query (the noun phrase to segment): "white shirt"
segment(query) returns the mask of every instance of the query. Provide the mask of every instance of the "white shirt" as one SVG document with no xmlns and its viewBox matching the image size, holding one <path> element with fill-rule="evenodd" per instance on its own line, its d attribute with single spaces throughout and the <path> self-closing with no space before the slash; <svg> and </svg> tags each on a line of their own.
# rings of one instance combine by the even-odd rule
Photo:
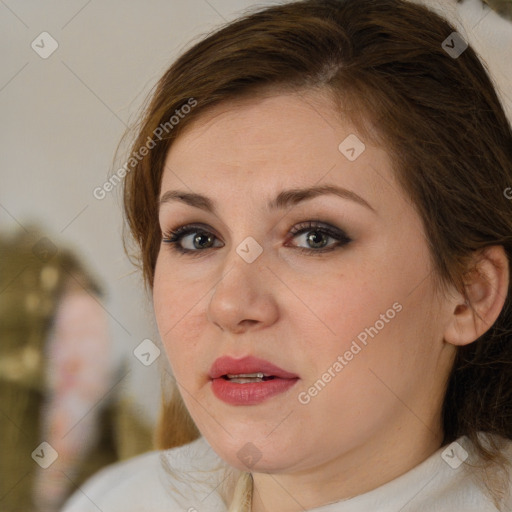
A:
<svg viewBox="0 0 512 512">
<path fill-rule="evenodd" d="M 191 443 L 171 450 L 150 452 L 103 469 L 78 490 L 67 503 L 62 512 L 227 512 L 228 508 L 219 493 L 219 485 L 226 476 L 224 472 L 228 466 L 213 450 L 203 436 Z M 475 461 L 471 445 L 466 437 L 461 437 L 456 443 L 440 449 L 413 469 L 397 478 L 371 491 L 346 500 L 312 509 L 311 512 L 494 512 L 498 510 L 484 490 L 473 477 L 468 462 Z M 510 494 L 503 511 L 512 512 L 512 494 Z M 508 457 L 512 452 L 512 441 L 507 444 Z M 172 473 L 165 469 L 165 465 L 172 469 Z M 467 453 L 466 463 L 461 463 Z M 508 479 L 512 483 L 512 472 Z"/>
</svg>

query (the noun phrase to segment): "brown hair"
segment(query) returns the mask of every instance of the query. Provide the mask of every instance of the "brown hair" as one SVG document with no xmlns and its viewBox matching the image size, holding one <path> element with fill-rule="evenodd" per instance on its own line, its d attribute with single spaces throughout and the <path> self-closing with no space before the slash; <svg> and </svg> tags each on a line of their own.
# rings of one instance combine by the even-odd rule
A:
<svg viewBox="0 0 512 512">
<path fill-rule="evenodd" d="M 450 56 L 441 45 L 455 30 L 446 20 L 422 6 L 400 0 L 306 0 L 265 8 L 233 21 L 200 41 L 178 58 L 159 81 L 141 123 L 131 151 L 136 152 L 152 138 L 156 146 L 126 175 L 124 193 L 125 212 L 129 228 L 139 249 L 145 282 L 151 287 L 162 235 L 158 223 L 158 201 L 164 161 L 168 150 L 181 131 L 210 107 L 242 97 L 257 95 L 261 90 L 299 92 L 313 89 L 328 93 L 339 109 L 349 116 L 361 132 L 386 148 L 393 162 L 397 178 L 422 217 L 439 284 L 454 283 L 462 292 L 465 271 L 474 252 L 489 245 L 503 245 L 510 263 L 512 259 L 512 203 L 503 192 L 512 185 L 512 131 L 487 72 L 471 46 L 458 57 Z M 458 349 L 443 405 L 444 445 L 467 434 L 484 460 L 505 463 L 497 445 L 484 446 L 477 433 L 484 432 L 508 439 L 512 439 L 512 310 L 510 284 L 506 302 L 496 323 L 475 342 Z M 169 118 L 193 100 L 195 106 L 170 127 Z M 163 421 L 182 421 L 189 426 L 191 421 L 164 415 Z M 157 129 L 167 123 L 164 137 Z M 193 440 L 199 433 L 193 430 L 188 439 Z"/>
</svg>

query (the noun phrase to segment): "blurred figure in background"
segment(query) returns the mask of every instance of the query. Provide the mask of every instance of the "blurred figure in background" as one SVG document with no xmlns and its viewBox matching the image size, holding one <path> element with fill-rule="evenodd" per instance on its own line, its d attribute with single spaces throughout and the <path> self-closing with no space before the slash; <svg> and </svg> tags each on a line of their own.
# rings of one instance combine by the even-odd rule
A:
<svg viewBox="0 0 512 512">
<path fill-rule="evenodd" d="M 131 404 L 120 401 L 117 386 L 122 366 L 113 356 L 106 312 L 100 302 L 101 292 L 99 286 L 71 251 L 59 249 L 36 229 L 31 229 L 29 233 L 21 232 L 9 238 L 0 238 L 0 411 L 1 434 L 4 448 L 0 462 L 0 509 L 4 512 L 18 511 L 55 512 L 78 485 L 103 466 L 148 450 L 152 448 L 152 434 L 131 410 Z"/>
</svg>

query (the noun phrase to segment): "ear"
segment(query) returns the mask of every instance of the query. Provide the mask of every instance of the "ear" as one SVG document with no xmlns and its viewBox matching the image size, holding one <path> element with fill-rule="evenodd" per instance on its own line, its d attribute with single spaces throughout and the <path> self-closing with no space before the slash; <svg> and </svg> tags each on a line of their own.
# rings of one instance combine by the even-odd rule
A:
<svg viewBox="0 0 512 512">
<path fill-rule="evenodd" d="M 502 310 L 507 296 L 509 281 L 509 266 L 507 256 L 502 246 L 489 246 L 475 254 L 472 267 L 466 272 L 464 282 L 464 292 L 457 295 L 452 313 L 445 330 L 444 337 L 445 341 L 454 345 L 461 346 L 466 345 L 476 340 L 482 335 L 494 324 Z"/>
</svg>

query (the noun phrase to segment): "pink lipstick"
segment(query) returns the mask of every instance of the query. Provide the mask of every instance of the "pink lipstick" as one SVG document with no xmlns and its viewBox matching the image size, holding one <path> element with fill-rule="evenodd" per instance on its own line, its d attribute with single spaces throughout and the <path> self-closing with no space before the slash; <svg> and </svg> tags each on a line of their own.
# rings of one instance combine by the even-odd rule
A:
<svg viewBox="0 0 512 512">
<path fill-rule="evenodd" d="M 215 361 L 210 370 L 209 374 L 212 384 L 212 390 L 216 397 L 225 402 L 232 405 L 256 405 L 276 395 L 283 393 L 295 385 L 299 377 L 265 360 L 250 356 L 240 359 L 224 356 Z"/>
</svg>

